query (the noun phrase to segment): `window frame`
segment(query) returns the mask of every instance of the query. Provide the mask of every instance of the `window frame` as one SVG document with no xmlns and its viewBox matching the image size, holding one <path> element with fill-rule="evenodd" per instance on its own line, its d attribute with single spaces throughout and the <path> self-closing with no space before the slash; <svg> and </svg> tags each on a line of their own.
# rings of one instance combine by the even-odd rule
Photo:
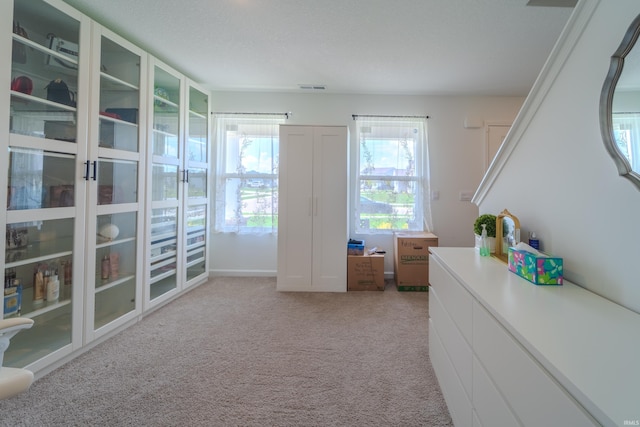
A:
<svg viewBox="0 0 640 427">
<path fill-rule="evenodd" d="M 432 230 L 429 197 L 429 185 L 428 142 L 426 116 L 354 116 L 355 124 L 354 152 L 354 168 L 355 166 L 352 206 L 353 230 L 357 235 L 378 234 L 391 234 L 395 232 L 406 232 L 410 231 L 421 232 Z M 407 221 L 405 228 L 371 228 L 364 225 L 362 216 L 366 212 L 361 203 L 361 197 L 366 197 L 363 193 L 363 181 L 389 181 L 393 183 L 392 188 L 396 188 L 399 183 L 407 183 L 407 186 L 413 186 L 414 203 L 411 207 L 412 215 Z M 367 174 L 363 173 L 366 167 L 362 158 L 363 141 L 395 141 L 400 146 L 407 135 L 395 134 L 391 131 L 374 131 L 368 135 L 362 130 L 372 127 L 391 129 L 403 124 L 418 127 L 418 136 L 410 138 L 414 141 L 413 159 L 409 158 L 409 162 L 413 161 L 413 165 L 407 163 L 407 168 L 413 166 L 413 175 L 398 174 L 399 168 L 393 168 L 395 174 Z M 397 219 L 397 214 L 395 206 L 394 211 L 388 215 L 390 225 Z M 373 163 L 375 169 L 375 159 Z"/>
<path fill-rule="evenodd" d="M 278 207 L 277 209 L 278 195 L 279 129 L 280 125 L 285 123 L 287 116 L 282 114 L 243 114 L 217 114 L 214 121 L 215 125 L 217 164 L 215 176 L 216 184 L 216 190 L 214 218 L 214 231 L 230 233 L 255 234 L 273 233 L 277 231 Z M 246 171 L 243 164 L 242 155 L 243 145 L 247 139 L 270 139 L 271 173 L 255 171 Z M 253 226 L 248 224 L 251 216 L 247 217 L 247 223 L 240 220 L 246 218 L 241 214 L 245 202 L 243 198 L 248 188 L 254 188 L 258 204 L 265 193 L 266 202 L 270 207 L 265 211 L 266 215 L 271 217 L 271 225 L 261 226 Z M 255 127 L 254 131 L 245 135 L 239 134 L 235 140 L 230 141 L 228 131 L 229 126 L 238 126 L 238 132 L 243 125 L 248 128 Z M 237 151 L 236 170 L 228 171 L 230 151 Z M 266 185 L 255 187 L 249 186 L 250 180 L 261 180 Z M 228 212 L 230 202 L 236 204 L 232 207 L 235 217 L 229 222 Z M 271 127 L 271 131 L 267 133 L 260 133 L 259 127 Z M 239 180 L 233 191 L 231 180 Z M 230 147 L 236 144 L 240 146 Z M 268 188 L 268 192 L 262 191 Z"/>
</svg>

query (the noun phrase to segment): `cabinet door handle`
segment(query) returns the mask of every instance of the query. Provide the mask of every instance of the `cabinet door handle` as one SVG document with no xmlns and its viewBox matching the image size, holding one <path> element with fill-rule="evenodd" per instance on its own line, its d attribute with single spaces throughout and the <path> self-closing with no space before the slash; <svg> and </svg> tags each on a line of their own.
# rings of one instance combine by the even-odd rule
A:
<svg viewBox="0 0 640 427">
<path fill-rule="evenodd" d="M 92 180 L 96 181 L 97 179 L 97 161 L 93 161 L 93 171 Z"/>
<path fill-rule="evenodd" d="M 90 162 L 88 159 L 85 163 L 85 174 L 83 178 L 88 181 L 90 178 L 89 174 L 90 172 Z"/>
<path fill-rule="evenodd" d="M 189 183 L 189 170 L 187 169 L 185 169 L 185 178 L 186 176 L 185 181 L 187 183 Z"/>
</svg>

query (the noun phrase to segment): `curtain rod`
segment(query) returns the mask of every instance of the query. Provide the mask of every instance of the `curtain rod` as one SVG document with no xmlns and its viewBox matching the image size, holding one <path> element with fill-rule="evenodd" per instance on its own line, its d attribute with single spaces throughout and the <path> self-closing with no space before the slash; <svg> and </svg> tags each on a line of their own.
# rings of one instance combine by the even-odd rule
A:
<svg viewBox="0 0 640 427">
<path fill-rule="evenodd" d="M 353 114 L 352 116 L 353 120 L 357 120 L 356 119 L 361 117 L 366 118 L 416 118 L 427 119 L 431 118 L 427 115 L 428 116 L 422 116 L 402 115 L 398 116 L 390 115 L 361 115 Z"/>
<path fill-rule="evenodd" d="M 287 112 L 283 113 L 279 112 L 271 113 L 257 113 L 237 112 L 213 112 L 210 114 L 215 115 L 255 115 L 259 116 L 276 115 L 282 115 L 286 117 L 288 120 L 292 114 L 291 112 Z"/>
</svg>

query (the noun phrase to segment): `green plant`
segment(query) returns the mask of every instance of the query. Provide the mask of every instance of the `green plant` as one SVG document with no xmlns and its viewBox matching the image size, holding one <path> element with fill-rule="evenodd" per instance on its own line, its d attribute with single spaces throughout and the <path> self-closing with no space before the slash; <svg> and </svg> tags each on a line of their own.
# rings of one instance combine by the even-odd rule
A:
<svg viewBox="0 0 640 427">
<path fill-rule="evenodd" d="M 476 219 L 474 225 L 474 233 L 481 236 L 482 230 L 482 224 L 486 224 L 487 236 L 490 237 L 496 237 L 496 216 L 491 214 L 483 214 Z"/>
</svg>

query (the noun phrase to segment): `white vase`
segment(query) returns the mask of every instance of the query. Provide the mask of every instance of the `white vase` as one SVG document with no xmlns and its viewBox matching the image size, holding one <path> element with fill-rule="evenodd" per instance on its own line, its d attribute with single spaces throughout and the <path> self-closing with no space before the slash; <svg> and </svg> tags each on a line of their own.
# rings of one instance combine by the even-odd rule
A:
<svg viewBox="0 0 640 427">
<path fill-rule="evenodd" d="M 495 253 L 496 242 L 496 238 L 494 237 L 489 237 L 487 238 L 489 245 L 490 249 L 490 253 Z M 479 250 L 482 244 L 482 238 L 480 235 L 474 234 L 475 236 L 475 248 Z"/>
</svg>

